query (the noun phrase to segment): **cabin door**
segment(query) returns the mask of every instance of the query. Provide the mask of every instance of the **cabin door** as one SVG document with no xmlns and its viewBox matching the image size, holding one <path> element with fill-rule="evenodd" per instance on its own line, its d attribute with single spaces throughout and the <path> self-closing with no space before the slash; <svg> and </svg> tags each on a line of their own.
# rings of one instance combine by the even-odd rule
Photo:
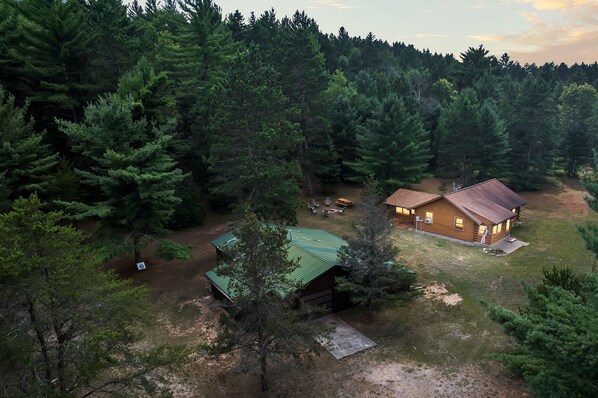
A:
<svg viewBox="0 0 598 398">
<path fill-rule="evenodd" d="M 511 228 L 511 221 L 510 219 L 506 221 L 505 236 L 510 236 Z"/>
</svg>

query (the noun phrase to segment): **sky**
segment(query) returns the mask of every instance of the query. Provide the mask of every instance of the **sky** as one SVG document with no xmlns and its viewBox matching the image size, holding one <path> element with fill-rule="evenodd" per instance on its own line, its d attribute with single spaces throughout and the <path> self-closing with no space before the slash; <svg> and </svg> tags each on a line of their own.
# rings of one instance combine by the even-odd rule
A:
<svg viewBox="0 0 598 398">
<path fill-rule="evenodd" d="M 399 41 L 414 45 L 418 49 L 428 49 L 433 52 L 452 53 L 457 57 L 469 47 L 481 44 L 497 57 L 507 52 L 512 59 L 524 63 L 564 62 L 569 64 L 598 61 L 598 0 L 419 0 L 215 0 L 225 15 L 238 9 L 247 18 L 253 10 L 257 16 L 274 7 L 278 17 L 293 14 L 295 10 L 303 10 L 317 22 L 323 32 L 336 34 L 342 25 L 353 36 L 366 36 L 370 31 L 379 39 L 391 42 Z"/>
</svg>

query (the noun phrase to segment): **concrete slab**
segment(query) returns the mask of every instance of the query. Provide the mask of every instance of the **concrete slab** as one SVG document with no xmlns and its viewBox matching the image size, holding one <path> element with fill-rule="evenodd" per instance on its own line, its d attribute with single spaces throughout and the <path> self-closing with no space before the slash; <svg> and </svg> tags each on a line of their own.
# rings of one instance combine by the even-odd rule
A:
<svg viewBox="0 0 598 398">
<path fill-rule="evenodd" d="M 490 246 L 493 249 L 502 250 L 505 254 L 509 254 L 522 247 L 529 245 L 529 243 L 516 239 L 512 237 L 508 237 Z"/>
<path fill-rule="evenodd" d="M 318 319 L 327 327 L 332 328 L 332 331 L 328 338 L 320 337 L 316 337 L 316 340 L 334 356 L 337 360 L 375 346 L 377 344 L 360 333 L 335 315 L 331 315 Z"/>
</svg>

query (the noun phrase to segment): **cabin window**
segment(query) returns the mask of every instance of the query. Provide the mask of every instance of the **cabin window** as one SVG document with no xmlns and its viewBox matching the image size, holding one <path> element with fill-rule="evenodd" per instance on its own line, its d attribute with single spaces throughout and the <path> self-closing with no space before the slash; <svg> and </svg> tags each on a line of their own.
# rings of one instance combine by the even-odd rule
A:
<svg viewBox="0 0 598 398">
<path fill-rule="evenodd" d="M 502 224 L 503 223 L 497 225 L 497 233 L 501 233 L 502 229 Z"/>
<path fill-rule="evenodd" d="M 425 217 L 426 219 L 430 219 L 432 222 L 433 218 L 433 212 L 426 212 L 425 215 L 426 213 Z"/>
<path fill-rule="evenodd" d="M 478 235 L 483 236 L 486 232 L 488 227 L 484 225 L 480 225 L 478 231 Z"/>
<path fill-rule="evenodd" d="M 464 228 L 464 219 L 460 217 L 455 217 L 455 229 L 459 230 L 463 230 Z"/>
<path fill-rule="evenodd" d="M 495 235 L 497 234 L 497 227 L 499 226 L 495 225 L 493 227 L 492 234 Z"/>
<path fill-rule="evenodd" d="M 511 220 L 507 220 L 506 222 L 506 226 L 505 230 L 508 232 L 510 229 L 510 224 Z"/>
<path fill-rule="evenodd" d="M 517 209 L 515 208 L 513 208 L 512 211 L 512 213 L 516 214 L 517 213 Z"/>
<path fill-rule="evenodd" d="M 411 209 L 411 215 L 415 215 L 415 209 Z"/>
<path fill-rule="evenodd" d="M 396 213 L 399 214 L 406 215 L 410 215 L 411 213 L 409 209 L 404 208 L 400 207 L 396 207 Z"/>
</svg>

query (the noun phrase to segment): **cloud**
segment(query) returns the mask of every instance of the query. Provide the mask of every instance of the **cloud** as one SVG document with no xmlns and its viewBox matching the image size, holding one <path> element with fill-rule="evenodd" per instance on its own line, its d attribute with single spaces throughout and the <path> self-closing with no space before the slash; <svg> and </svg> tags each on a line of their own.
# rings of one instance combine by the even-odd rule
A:
<svg viewBox="0 0 598 398">
<path fill-rule="evenodd" d="M 348 2 L 344 2 L 337 0 L 309 0 L 306 8 L 311 9 L 317 9 L 329 7 L 329 8 L 344 9 L 350 9 L 358 7 L 352 1 Z"/>
<path fill-rule="evenodd" d="M 594 0 L 517 0 L 518 3 L 525 4 L 529 4 L 537 10 L 558 10 L 563 12 L 567 12 L 572 10 L 581 8 L 585 8 L 589 6 L 598 7 L 598 1 Z"/>
<path fill-rule="evenodd" d="M 521 4 L 530 4 L 534 9 L 519 12 L 520 17 L 529 23 L 528 29 L 518 34 L 500 34 L 488 33 L 467 35 L 467 37 L 485 42 L 492 42 L 505 48 L 510 48 L 509 53 L 514 57 L 526 62 L 542 63 L 552 61 L 559 62 L 563 61 L 568 63 L 581 62 L 592 63 L 598 59 L 598 0 L 515 0 Z"/>
<path fill-rule="evenodd" d="M 414 35 L 414 37 L 419 38 L 438 38 L 449 37 L 446 35 L 442 34 L 424 33 L 418 33 Z"/>
</svg>

